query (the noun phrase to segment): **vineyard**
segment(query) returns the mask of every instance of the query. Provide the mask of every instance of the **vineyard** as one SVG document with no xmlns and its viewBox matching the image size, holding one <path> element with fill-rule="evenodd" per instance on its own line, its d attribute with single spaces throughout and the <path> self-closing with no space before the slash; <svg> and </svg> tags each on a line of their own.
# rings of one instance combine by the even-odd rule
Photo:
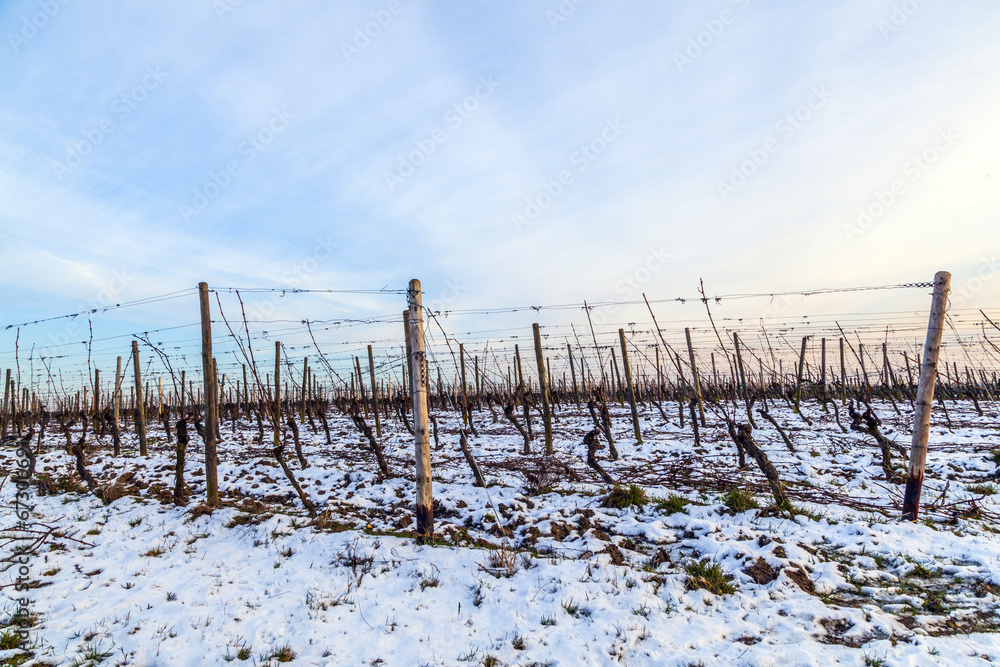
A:
<svg viewBox="0 0 1000 667">
<path fill-rule="evenodd" d="M 933 282 L 885 287 L 919 293 L 922 310 L 908 314 L 743 320 L 719 316 L 720 303 L 749 295 L 687 298 L 685 321 L 666 318 L 667 298 L 621 304 L 636 321 L 613 323 L 594 315 L 608 303 L 503 309 L 521 324 L 459 334 L 453 322 L 463 315 L 498 316 L 500 309 L 452 311 L 423 306 L 419 280 L 405 289 L 334 295 L 408 305 L 402 316 L 372 315 L 334 322 L 289 317 L 285 326 L 256 315 L 243 300 L 254 290 L 208 287 L 8 327 L 2 422 L 4 612 L 0 664 L 250 664 L 525 665 L 990 664 L 1000 658 L 1000 362 L 1000 327 L 992 311 L 944 307 L 949 283 L 938 274 Z M 178 299 L 200 303 L 200 322 L 125 336 L 93 335 L 107 311 Z M 89 320 L 79 347 L 21 342 L 32 330 L 63 321 Z M 572 324 L 536 322 L 546 310 L 579 312 Z M 201 338 L 172 338 L 187 327 L 200 329 Z M 291 290 L 287 298 L 317 296 L 307 290 Z"/>
</svg>

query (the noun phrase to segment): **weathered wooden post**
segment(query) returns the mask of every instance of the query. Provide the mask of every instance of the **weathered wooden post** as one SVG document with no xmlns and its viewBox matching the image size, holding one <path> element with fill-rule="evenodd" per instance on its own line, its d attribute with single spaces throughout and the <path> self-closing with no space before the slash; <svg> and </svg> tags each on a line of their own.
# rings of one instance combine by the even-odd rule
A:
<svg viewBox="0 0 1000 667">
<path fill-rule="evenodd" d="M 376 436 L 381 438 L 381 432 L 378 397 L 378 388 L 376 381 L 373 354 L 373 349 L 371 343 L 367 347 L 371 385 L 372 387 L 372 404 L 374 415 L 376 430 Z"/>
<path fill-rule="evenodd" d="M 463 422 L 467 427 L 470 423 L 471 417 L 469 413 L 467 394 L 466 367 L 464 353 L 464 343 L 459 343 L 460 369 L 461 376 L 460 379 L 462 407 L 462 416 Z"/>
<path fill-rule="evenodd" d="M 839 350 L 841 374 L 841 391 L 842 405 L 847 406 L 847 382 L 845 356 L 844 338 L 842 336 L 839 340 Z"/>
<path fill-rule="evenodd" d="M 359 398 L 362 405 L 365 419 L 369 418 L 367 394 L 365 392 L 363 384 L 363 375 L 360 364 L 360 360 L 358 356 L 355 356 L 355 375 Z"/>
<path fill-rule="evenodd" d="M 96 416 L 100 410 L 100 370 L 95 368 L 94 373 L 94 405 L 93 414 Z M 28 391 L 25 388 L 25 393 Z"/>
<path fill-rule="evenodd" d="M 515 378 L 518 384 L 518 388 L 515 394 L 515 403 L 519 399 L 522 405 L 524 419 L 529 441 L 534 439 L 532 428 L 528 401 L 527 396 L 518 344 L 515 344 Z"/>
<path fill-rule="evenodd" d="M 300 397 L 301 401 L 300 406 L 300 417 L 299 421 L 301 424 L 305 424 L 306 403 L 306 398 L 308 391 L 309 372 L 308 363 L 308 357 L 304 355 L 303 362 L 303 374 Z"/>
<path fill-rule="evenodd" d="M 753 428 L 757 427 L 752 413 L 750 397 L 746 379 L 747 374 L 743 363 L 738 332 L 733 332 L 733 337 L 736 360 L 738 378 L 741 396 L 744 402 L 748 421 Z"/>
<path fill-rule="evenodd" d="M 921 492 L 927 454 L 932 402 L 934 398 L 936 372 L 949 291 L 951 274 L 945 271 L 941 271 L 935 274 L 933 295 L 914 411 L 914 424 L 907 480 L 903 498 L 902 519 L 914 521 L 918 518 Z"/>
<path fill-rule="evenodd" d="M 871 389 L 868 374 L 865 363 L 864 344 L 859 342 L 858 347 L 858 353 L 861 369 L 861 373 L 864 378 L 864 385 L 866 392 L 866 397 L 867 401 L 871 402 Z M 859 391 L 860 389 L 860 382 L 859 384 Z"/>
<path fill-rule="evenodd" d="M 240 412 L 244 415 L 249 415 L 249 408 L 251 395 L 249 390 L 250 388 L 247 377 L 246 364 L 241 364 L 243 377 L 243 393 L 244 405 L 240 406 Z"/>
<path fill-rule="evenodd" d="M 275 448 L 281 447 L 281 392 L 280 371 L 281 345 L 279 341 L 275 341 L 275 357 L 274 380 L 273 412 L 274 418 L 273 431 L 273 440 Z"/>
<path fill-rule="evenodd" d="M 796 384 L 794 410 L 796 413 L 800 413 L 801 387 L 803 374 L 805 363 L 805 358 L 808 336 L 803 336 L 801 346 L 799 361 L 796 374 Z"/>
<path fill-rule="evenodd" d="M 639 445 L 643 444 L 640 429 L 635 393 L 628 356 L 624 328 L 619 328 L 619 335 L 626 382 L 628 386 L 627 390 L 630 403 L 636 443 Z"/>
<path fill-rule="evenodd" d="M 822 411 L 827 413 L 826 398 L 827 400 L 826 385 L 826 338 L 821 338 L 821 354 L 820 375 L 821 393 Z"/>
<path fill-rule="evenodd" d="M 122 359 L 120 355 L 117 358 L 115 388 L 113 403 L 113 450 L 114 456 L 120 456 L 120 433 L 121 385 L 121 365 Z"/>
<path fill-rule="evenodd" d="M 568 360 L 571 373 L 572 385 L 574 397 L 578 410 L 581 409 L 580 399 L 576 377 L 576 371 L 574 365 L 571 345 L 567 342 Z"/>
<path fill-rule="evenodd" d="M 4 385 L 4 395 L 3 402 L 2 419 L 0 422 L 0 440 L 6 437 L 8 426 L 8 415 L 10 411 L 10 398 L 11 376 L 11 370 L 9 367 L 6 371 L 6 377 Z"/>
<path fill-rule="evenodd" d="M 186 372 L 185 370 L 181 370 L 180 387 L 180 414 L 181 418 L 186 418 L 186 398 L 187 394 L 185 382 Z"/>
<path fill-rule="evenodd" d="M 690 328 L 685 328 L 686 341 L 689 353 L 690 362 L 692 370 L 692 382 L 698 403 L 701 426 L 706 427 L 706 422 L 699 376 L 690 332 Z"/>
<path fill-rule="evenodd" d="M 545 454 L 550 457 L 553 453 L 553 439 L 550 408 L 548 390 L 548 382 L 546 378 L 546 372 L 541 343 L 539 325 L 533 322 L 533 335 L 539 380 L 539 390 L 542 406 L 542 413 L 544 428 Z"/>
<path fill-rule="evenodd" d="M 217 470 L 217 453 L 216 449 L 218 430 L 218 385 L 216 381 L 216 367 L 212 351 L 211 319 L 208 286 L 206 282 L 199 282 L 199 289 L 202 344 L 203 390 L 205 402 L 205 417 L 204 434 L 206 490 L 206 503 L 210 508 L 219 504 L 219 494 Z"/>
<path fill-rule="evenodd" d="M 145 414 L 143 395 L 139 354 L 137 340 L 132 340 L 132 351 L 134 370 L 135 384 L 134 388 L 135 402 L 135 411 L 136 427 L 139 440 L 140 450 L 140 456 L 144 457 L 148 456 L 146 435 Z"/>
<path fill-rule="evenodd" d="M 424 323 L 423 318 L 421 284 L 418 279 L 412 279 L 409 284 L 408 295 L 408 335 L 410 351 L 408 361 L 410 376 L 413 424 L 415 440 L 417 541 L 421 544 L 433 540 L 433 506 L 432 483 L 429 437 L 428 382 L 425 360 Z"/>
</svg>

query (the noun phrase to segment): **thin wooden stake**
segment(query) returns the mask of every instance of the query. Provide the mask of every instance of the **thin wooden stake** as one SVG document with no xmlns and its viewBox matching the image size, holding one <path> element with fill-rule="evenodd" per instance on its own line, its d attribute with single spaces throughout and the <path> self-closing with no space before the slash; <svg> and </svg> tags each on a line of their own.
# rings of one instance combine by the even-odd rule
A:
<svg viewBox="0 0 1000 667">
<path fill-rule="evenodd" d="M 623 328 L 619 328 L 619 334 L 625 377 L 632 416 L 636 444 L 640 445 L 643 444 L 640 430 L 639 419 L 636 402 L 635 393 L 627 351 L 626 341 Z"/>
<path fill-rule="evenodd" d="M 216 368 L 212 351 L 211 317 L 207 282 L 200 282 L 199 287 L 202 343 L 203 389 L 205 400 L 205 420 L 204 433 L 206 488 L 206 503 L 210 508 L 219 504 L 219 494 L 217 470 L 217 454 L 216 449 L 218 429 L 218 385 L 216 381 Z"/>
<path fill-rule="evenodd" d="M 706 427 L 706 423 L 701 386 L 690 332 L 690 328 L 685 328 L 686 341 L 688 349 L 693 378 L 693 383 L 698 404 L 700 420 L 702 427 Z"/>
<path fill-rule="evenodd" d="M 413 424 L 415 440 L 417 541 L 421 544 L 433 540 L 433 503 L 429 432 L 428 393 L 428 379 L 426 373 L 421 284 L 418 279 L 412 279 L 409 284 L 408 295 L 408 340 L 411 351 L 408 361 L 410 370 Z"/>
<path fill-rule="evenodd" d="M 932 402 L 934 398 L 935 380 L 951 276 L 949 272 L 941 271 L 935 274 L 932 303 L 914 411 L 914 424 L 907 480 L 903 499 L 902 520 L 916 521 L 918 515 L 927 454 Z"/>
<path fill-rule="evenodd" d="M 378 407 L 378 388 L 376 383 L 372 345 L 368 344 L 367 348 L 371 383 L 372 387 L 372 401 L 376 431 L 376 436 L 381 439 L 381 432 L 380 419 Z"/>
<path fill-rule="evenodd" d="M 135 416 L 140 448 L 140 456 L 144 457 L 148 456 L 147 446 L 145 416 L 139 354 L 137 340 L 132 340 L 132 348 L 135 382 L 134 390 L 135 394 Z"/>
<path fill-rule="evenodd" d="M 532 326 L 536 360 L 539 379 L 539 390 L 542 406 L 542 414 L 544 426 L 544 432 L 545 452 L 547 456 L 553 455 L 553 439 L 550 408 L 548 389 L 548 384 L 542 350 L 539 325 L 535 322 Z"/>
</svg>

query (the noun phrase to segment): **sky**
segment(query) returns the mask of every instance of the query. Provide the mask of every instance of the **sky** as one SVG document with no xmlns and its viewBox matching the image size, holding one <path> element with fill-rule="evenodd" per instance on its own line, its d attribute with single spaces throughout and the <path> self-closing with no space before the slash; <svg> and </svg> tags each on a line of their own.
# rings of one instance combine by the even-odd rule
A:
<svg viewBox="0 0 1000 667">
<path fill-rule="evenodd" d="M 277 329 L 276 320 L 399 317 L 408 279 L 421 279 L 426 303 L 442 311 L 696 296 L 700 278 L 709 294 L 772 293 L 930 281 L 938 269 L 952 272 L 954 312 L 994 308 L 999 299 L 1000 124 L 1000 7 L 986 0 L 952 3 L 919 1 L 634 3 L 590 0 L 430 3 L 398 0 L 350 3 L 190 0 L 150 3 L 7 0 L 0 3 L 0 257 L 1 326 L 178 292 L 197 286 L 394 291 L 386 294 L 249 294 L 256 329 Z M 1 331 L 0 366 L 34 345 L 67 366 L 86 367 L 80 341 L 122 336 L 102 345 L 100 363 L 128 351 L 129 334 L 197 322 L 197 296 L 80 317 Z M 825 314 L 908 313 L 926 322 L 927 289 L 721 301 L 719 317 L 750 322 Z M 572 320 L 579 333 L 587 318 L 579 310 L 452 314 L 447 326 L 481 342 L 539 320 L 561 338 Z M 321 332 L 330 346 L 400 336 L 394 323 Z M 649 319 L 644 308 L 620 306 L 598 312 L 600 333 Z M 703 304 L 659 305 L 662 321 L 706 324 Z M 220 303 L 234 313 L 240 307 L 228 293 Z M 190 327 L 171 340 L 197 339 Z"/>
</svg>

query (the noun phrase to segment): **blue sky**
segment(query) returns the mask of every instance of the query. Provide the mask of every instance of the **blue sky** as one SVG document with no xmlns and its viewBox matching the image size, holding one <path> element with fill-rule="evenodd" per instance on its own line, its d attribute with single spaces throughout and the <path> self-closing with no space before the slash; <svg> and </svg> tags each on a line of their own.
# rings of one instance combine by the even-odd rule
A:
<svg viewBox="0 0 1000 667">
<path fill-rule="evenodd" d="M 937 269 L 949 269 L 968 293 L 962 307 L 992 307 L 1000 296 L 997 226 L 1000 131 L 1000 11 L 994 3 L 866 2 L 806 3 L 725 0 L 695 3 L 558 2 L 368 3 L 185 1 L 145 3 L 28 0 L 0 2 L 0 254 L 4 292 L 0 321 L 11 323 L 193 287 L 200 279 L 214 285 L 355 289 L 402 288 L 410 277 L 422 278 L 428 302 L 459 309 L 514 305 L 689 296 L 702 276 L 713 293 L 763 292 L 929 280 Z M 292 319 L 393 314 L 404 307 L 398 296 L 301 297 L 268 309 Z M 95 337 L 194 322 L 197 306 L 189 298 L 95 318 Z M 828 298 L 820 312 L 925 310 L 926 294 L 891 292 Z M 65 328 L 24 328 L 20 342 L 50 343 Z M 727 315 L 754 319 L 768 304 L 736 301 Z M 486 331 L 496 323 L 469 315 L 454 326 Z M 643 312 L 623 309 L 607 320 L 635 321 Z M 4 366 L 14 340 L 4 332 Z M 662 318 L 702 317 L 693 309 Z M 503 321 L 531 324 L 528 313 Z"/>
</svg>

